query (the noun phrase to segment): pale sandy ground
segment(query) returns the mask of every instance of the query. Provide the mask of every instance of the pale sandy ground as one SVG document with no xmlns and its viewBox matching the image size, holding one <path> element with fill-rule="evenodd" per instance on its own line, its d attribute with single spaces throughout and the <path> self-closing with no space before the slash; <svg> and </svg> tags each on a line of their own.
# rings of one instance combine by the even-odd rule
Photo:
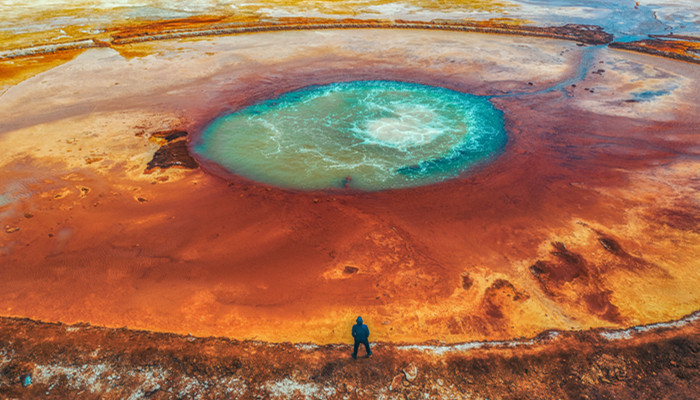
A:
<svg viewBox="0 0 700 400">
<path fill-rule="evenodd" d="M 650 34 L 700 35 L 700 3 L 691 0 L 593 1 L 553 0 L 549 1 L 499 0 L 448 0 L 439 2 L 423 0 L 265 0 L 252 2 L 237 0 L 202 0 L 196 1 L 166 0 L 0 0 L 0 57 L 3 50 L 54 43 L 100 38 L 114 28 L 150 22 L 205 17 L 226 18 L 229 22 L 244 21 L 267 21 L 283 18 L 342 18 L 421 21 L 441 20 L 460 21 L 490 21 L 543 26 L 557 26 L 571 23 L 601 26 L 618 38 L 632 37 L 643 38 Z"/>
<path fill-rule="evenodd" d="M 347 325 L 361 312 L 372 324 L 376 340 L 419 341 L 435 338 L 452 342 L 530 336 L 548 328 L 622 327 L 679 318 L 700 308 L 700 231 L 675 220 L 668 224 L 653 222 L 658 208 L 685 212 L 682 222 L 699 220 L 698 146 L 699 98 L 695 91 L 700 79 L 698 66 L 652 57 L 600 48 L 582 81 L 562 92 L 545 89 L 574 76 L 585 49 L 565 41 L 443 32 L 372 30 L 243 34 L 241 35 L 87 50 L 71 61 L 5 88 L 0 97 L 0 226 L 20 229 L 11 233 L 0 232 L 0 311 L 3 315 L 210 335 L 271 340 L 334 342 L 345 340 Z M 542 94 L 495 98 L 494 103 L 505 112 L 511 141 L 505 155 L 482 176 L 420 191 L 354 196 L 291 193 L 235 180 L 233 186 L 200 170 L 142 173 L 158 146 L 146 138 L 151 132 L 179 127 L 194 133 L 220 113 L 309 84 L 358 79 L 407 79 L 482 95 Z M 563 241 L 586 257 L 597 280 L 593 283 L 569 282 L 547 296 L 527 269 L 538 260 L 552 260 L 551 241 Z M 614 236 L 628 252 L 652 266 L 642 272 L 625 269 L 599 246 L 597 230 Z M 584 306 L 577 292 L 608 293 L 624 319 L 614 323 Z M 518 180 L 532 180 L 527 197 L 518 199 Z M 588 170 L 615 177 L 614 184 L 588 176 Z M 362 273 L 351 278 L 342 272 L 346 265 L 359 266 Z M 579 162 L 568 157 L 580 151 L 597 155 Z M 492 289 L 499 279 L 512 283 L 514 290 Z M 627 102 L 644 92 L 659 92 L 638 102 Z M 507 166 L 523 176 L 509 183 Z M 464 289 L 461 275 L 469 274 L 473 287 Z M 511 302 L 518 291 L 528 294 L 524 301 Z M 433 220 L 423 219 L 420 212 L 434 213 Z M 213 228 L 225 217 L 227 228 Z M 489 315 L 494 308 L 504 315 Z"/>
<path fill-rule="evenodd" d="M 0 17 L 1 27 L 19 32 L 50 28 L 64 28 L 70 25 L 100 27 L 119 20 L 158 20 L 190 17 L 194 15 L 249 15 L 257 18 L 282 17 L 340 17 L 400 19 L 427 21 L 435 19 L 461 19 L 484 20 L 495 18 L 508 18 L 533 22 L 540 25 L 559 24 L 568 22 L 607 25 L 615 32 L 636 31 L 645 28 L 647 33 L 666 27 L 680 31 L 696 31 L 700 18 L 700 6 L 694 0 L 643 0 L 636 2 L 599 1 L 593 2 L 564 0 L 544 2 L 512 0 L 448 0 L 439 2 L 420 0 L 348 0 L 334 1 L 312 0 L 270 0 L 264 1 L 214 0 L 119 0 L 33 0 L 1 0 L 0 4 L 4 16 Z"/>
<path fill-rule="evenodd" d="M 447 82 L 458 73 L 462 85 L 468 84 L 475 92 L 497 94 L 521 88 L 524 81 L 537 82 L 539 86 L 547 86 L 564 77 L 580 50 L 572 43 L 513 37 L 504 38 L 485 35 L 459 35 L 425 31 L 362 30 L 353 32 L 335 31 L 269 33 L 216 38 L 185 42 L 171 41 L 124 46 L 124 51 L 151 52 L 145 57 L 126 58 L 110 48 L 88 50 L 73 60 L 9 88 L 1 97 L 0 118 L 3 122 L 0 131 L 3 141 L 1 163 L 6 166 L 20 155 L 43 156 L 51 152 L 72 167 L 84 165 L 86 157 L 109 155 L 117 159 L 129 158 L 139 162 L 134 170 L 140 176 L 141 170 L 158 146 L 145 144 L 128 127 L 140 126 L 149 131 L 200 122 L 192 116 L 204 112 L 215 116 L 217 107 L 223 110 L 240 104 L 215 104 L 211 99 L 226 100 L 226 94 L 248 86 L 247 80 L 256 79 L 266 86 L 275 86 L 290 70 L 297 74 L 311 74 L 320 69 L 332 71 L 335 61 L 342 70 L 371 64 L 381 69 L 401 68 L 393 61 L 406 59 L 426 73 L 439 75 Z M 52 140 L 27 141 L 28 137 L 40 139 L 50 129 Z M 115 133 L 119 138 L 111 145 L 105 143 L 107 137 L 114 138 Z M 83 147 L 70 142 L 78 137 Z"/>
</svg>

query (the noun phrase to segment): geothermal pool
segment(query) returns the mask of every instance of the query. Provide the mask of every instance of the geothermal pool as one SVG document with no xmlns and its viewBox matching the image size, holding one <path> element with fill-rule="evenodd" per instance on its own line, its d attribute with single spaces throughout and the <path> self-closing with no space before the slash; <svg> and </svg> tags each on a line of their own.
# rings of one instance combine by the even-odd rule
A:
<svg viewBox="0 0 700 400">
<path fill-rule="evenodd" d="M 0 1 L 0 283 L 0 398 L 487 398 L 491 399 L 690 398 L 699 386 L 700 310 L 700 6 L 689 0 L 591 1 L 266 0 L 249 4 L 231 0 L 66 0 Z M 350 327 L 360 314 L 371 328 L 375 358 L 352 361 Z"/>
<path fill-rule="evenodd" d="M 236 174 L 277 186 L 307 190 L 345 187 L 363 190 L 377 190 L 422 185 L 441 181 L 453 177 L 465 169 L 498 153 L 504 146 L 506 139 L 501 113 L 485 98 L 438 87 L 397 81 L 355 81 L 303 88 L 248 107 L 217 119 L 206 128 L 195 150 L 200 156 L 216 162 Z"/>
<path fill-rule="evenodd" d="M 698 72 L 693 64 L 556 39 L 424 30 L 364 29 L 257 33 L 186 40 L 166 40 L 90 49 L 7 88 L 0 103 L 0 213 L 5 231 L 0 236 L 0 303 L 8 316 L 260 340 L 329 343 L 343 342 L 357 313 L 371 323 L 374 340 L 392 342 L 496 340 L 534 336 L 546 329 L 620 328 L 680 318 L 698 308 L 697 158 Z M 202 168 L 148 168 L 158 154 L 185 155 L 193 151 Z M 350 168 L 360 162 L 384 168 Z M 637 93 L 660 93 L 640 101 Z"/>
</svg>

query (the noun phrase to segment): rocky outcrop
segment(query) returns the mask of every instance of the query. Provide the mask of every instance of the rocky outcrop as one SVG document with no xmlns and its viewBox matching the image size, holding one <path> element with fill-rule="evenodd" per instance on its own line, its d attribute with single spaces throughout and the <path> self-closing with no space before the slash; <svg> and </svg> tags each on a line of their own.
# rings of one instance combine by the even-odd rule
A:
<svg viewBox="0 0 700 400">
<path fill-rule="evenodd" d="M 151 135 L 151 140 L 164 143 L 155 153 L 152 160 L 147 165 L 147 172 L 156 168 L 166 169 L 172 167 L 179 167 L 189 169 L 195 169 L 199 166 L 196 160 L 190 154 L 187 144 L 187 140 L 188 133 L 184 131 L 176 130 L 170 131 L 158 132 Z"/>
</svg>

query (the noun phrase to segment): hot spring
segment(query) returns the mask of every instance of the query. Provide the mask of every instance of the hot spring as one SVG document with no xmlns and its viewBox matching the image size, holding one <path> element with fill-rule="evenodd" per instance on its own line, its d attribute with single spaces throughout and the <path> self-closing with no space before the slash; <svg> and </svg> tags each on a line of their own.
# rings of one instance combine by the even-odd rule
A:
<svg viewBox="0 0 700 400">
<path fill-rule="evenodd" d="M 502 151 L 506 142 L 502 113 L 493 107 L 487 98 L 438 87 L 395 81 L 353 81 L 304 88 L 215 119 L 204 131 L 193 151 L 201 157 L 208 159 L 243 177 L 281 187 L 308 190 L 348 187 L 368 191 L 425 185 L 452 178 L 474 165 L 488 160 Z"/>
</svg>

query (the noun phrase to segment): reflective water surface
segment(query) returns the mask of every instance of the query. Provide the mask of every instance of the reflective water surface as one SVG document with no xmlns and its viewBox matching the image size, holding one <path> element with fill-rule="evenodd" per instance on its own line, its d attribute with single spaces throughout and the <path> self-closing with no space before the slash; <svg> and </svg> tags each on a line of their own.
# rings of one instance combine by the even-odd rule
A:
<svg viewBox="0 0 700 400">
<path fill-rule="evenodd" d="M 305 88 L 249 107 L 218 119 L 208 126 L 195 150 L 202 157 L 207 158 L 242 176 L 278 186 L 310 190 L 317 189 L 347 187 L 363 190 L 375 190 L 414 186 L 438 182 L 455 176 L 472 165 L 498 153 L 505 145 L 506 139 L 501 113 L 485 98 L 437 87 L 394 81 L 355 81 Z"/>
</svg>

